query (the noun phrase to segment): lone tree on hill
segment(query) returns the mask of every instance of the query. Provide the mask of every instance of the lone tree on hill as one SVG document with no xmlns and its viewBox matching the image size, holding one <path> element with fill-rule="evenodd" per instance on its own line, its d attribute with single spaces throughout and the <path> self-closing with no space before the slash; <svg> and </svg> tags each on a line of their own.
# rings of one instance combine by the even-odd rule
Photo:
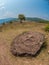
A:
<svg viewBox="0 0 49 65">
<path fill-rule="evenodd" d="M 25 21 L 25 16 L 23 14 L 19 14 L 18 17 L 20 20 L 20 22 L 21 24 L 24 19 Z"/>
</svg>

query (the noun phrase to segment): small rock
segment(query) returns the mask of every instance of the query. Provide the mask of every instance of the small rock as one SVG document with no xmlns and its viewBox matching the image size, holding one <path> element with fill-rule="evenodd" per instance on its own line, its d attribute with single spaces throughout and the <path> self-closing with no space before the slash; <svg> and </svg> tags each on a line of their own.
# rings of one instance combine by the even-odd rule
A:
<svg viewBox="0 0 49 65">
<path fill-rule="evenodd" d="M 41 63 L 40 65 L 42 65 Z"/>
<path fill-rule="evenodd" d="M 48 49 L 48 53 L 49 55 L 49 51 Z"/>
</svg>

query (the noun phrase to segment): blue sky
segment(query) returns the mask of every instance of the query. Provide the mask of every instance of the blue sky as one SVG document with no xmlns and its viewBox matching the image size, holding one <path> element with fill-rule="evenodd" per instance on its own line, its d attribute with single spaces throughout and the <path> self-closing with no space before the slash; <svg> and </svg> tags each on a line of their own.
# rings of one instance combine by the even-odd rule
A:
<svg viewBox="0 0 49 65">
<path fill-rule="evenodd" d="M 47 0 L 0 0 L 0 19 L 3 18 L 16 17 L 19 15 L 17 14 L 23 14 L 27 17 L 37 17 L 47 19 L 49 20 L 49 2 L 48 4 Z"/>
</svg>

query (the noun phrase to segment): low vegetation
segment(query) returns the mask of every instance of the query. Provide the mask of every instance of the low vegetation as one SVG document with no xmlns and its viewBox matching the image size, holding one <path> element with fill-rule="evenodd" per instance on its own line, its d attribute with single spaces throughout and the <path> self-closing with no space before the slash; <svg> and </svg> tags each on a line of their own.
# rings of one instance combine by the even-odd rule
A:
<svg viewBox="0 0 49 65">
<path fill-rule="evenodd" d="M 8 22 L 11 24 L 14 22 L 12 21 Z"/>
<path fill-rule="evenodd" d="M 2 25 L 5 25 L 5 22 L 3 22 Z"/>
<path fill-rule="evenodd" d="M 49 32 L 49 24 L 45 27 L 45 31 L 48 32 Z"/>
</svg>

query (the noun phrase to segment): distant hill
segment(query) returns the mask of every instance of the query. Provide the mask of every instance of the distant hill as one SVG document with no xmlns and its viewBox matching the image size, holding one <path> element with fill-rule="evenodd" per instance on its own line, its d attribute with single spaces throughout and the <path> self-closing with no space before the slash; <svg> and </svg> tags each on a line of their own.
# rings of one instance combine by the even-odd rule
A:
<svg viewBox="0 0 49 65">
<path fill-rule="evenodd" d="M 0 19 L 0 24 L 5 22 L 16 21 L 18 19 L 16 18 L 7 18 L 5 19 Z"/>
<path fill-rule="evenodd" d="M 40 22 L 44 22 L 45 23 L 49 22 L 48 20 L 45 20 L 40 18 L 36 18 L 26 17 L 26 20 L 31 21 Z M 8 18 L 4 19 L 0 19 L 0 24 L 1 24 L 5 22 L 16 21 L 18 21 L 18 18 Z"/>
<path fill-rule="evenodd" d="M 33 18 L 27 17 L 26 20 L 38 22 L 43 23 L 41 22 L 45 23 L 49 22 L 49 21 L 44 19 L 38 18 Z"/>
</svg>

